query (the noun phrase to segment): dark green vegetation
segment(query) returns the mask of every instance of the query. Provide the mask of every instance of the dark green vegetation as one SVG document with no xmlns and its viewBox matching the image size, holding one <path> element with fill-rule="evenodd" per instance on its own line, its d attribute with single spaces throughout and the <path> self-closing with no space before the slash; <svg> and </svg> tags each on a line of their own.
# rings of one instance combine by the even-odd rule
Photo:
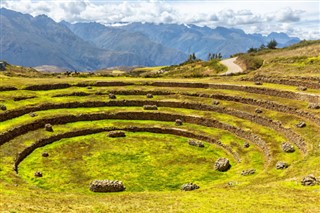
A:
<svg viewBox="0 0 320 213">
<path fill-rule="evenodd" d="M 0 201 L 0 209 L 5 212 L 318 212 L 320 204 L 320 186 L 301 186 L 301 179 L 310 173 L 319 178 L 320 146 L 320 109 L 307 107 L 311 104 L 320 104 L 320 92 L 315 83 L 318 74 L 311 76 L 307 70 L 298 78 L 281 76 L 287 80 L 268 83 L 269 78 L 259 78 L 263 85 L 257 85 L 253 82 L 260 71 L 256 70 L 246 75 L 236 76 L 216 76 L 209 78 L 173 78 L 154 79 L 121 77 L 107 78 L 95 75 L 83 77 L 74 75 L 42 76 L 38 78 L 24 78 L 7 75 L 9 70 L 0 74 L 0 104 L 7 108 L 0 111 Z M 301 52 L 310 47 L 317 48 L 317 41 L 294 49 L 271 50 L 253 55 L 264 59 L 266 63 L 312 63 L 316 68 L 318 57 L 314 54 L 296 58 L 295 51 Z M 122 180 L 127 189 L 123 192 L 115 193 L 94 193 L 89 190 L 89 183 L 95 179 Z M 227 172 L 214 171 L 214 162 L 221 157 L 230 159 L 231 167 Z M 180 190 L 181 184 L 193 182 L 201 187 L 197 190 L 186 192 Z M 110 130 L 123 130 L 127 137 L 111 138 L 107 136 Z M 285 153 L 280 146 L 284 142 L 289 142 L 296 150 L 292 153 Z M 188 145 L 189 138 L 203 141 L 204 148 Z M 279 160 L 290 164 L 287 169 L 277 170 L 276 165 Z M 255 169 L 254 175 L 241 176 L 242 170 Z M 144 110 L 143 105 L 157 105 L 157 110 Z M 189 66 L 188 72 L 192 73 L 192 67 L 197 61 L 176 68 Z M 44 129 L 46 123 L 52 123 L 53 132 Z M 297 91 L 297 83 L 308 88 L 304 91 Z M 307 125 L 303 128 L 297 128 L 296 124 L 302 121 Z M 180 127 L 174 123 L 177 118 L 183 120 Z M 275 59 L 280 52 L 287 59 Z M 35 171 L 40 171 L 43 177 L 34 177 Z M 117 99 L 109 99 L 109 93 L 114 93 Z M 28 68 L 24 68 L 24 76 L 29 74 Z M 161 68 L 143 68 L 152 71 Z M 152 94 L 154 98 L 147 98 L 146 94 Z M 46 151 L 49 157 L 41 156 Z M 266 69 L 264 64 L 260 69 Z M 249 147 L 243 146 L 247 142 Z"/>
</svg>

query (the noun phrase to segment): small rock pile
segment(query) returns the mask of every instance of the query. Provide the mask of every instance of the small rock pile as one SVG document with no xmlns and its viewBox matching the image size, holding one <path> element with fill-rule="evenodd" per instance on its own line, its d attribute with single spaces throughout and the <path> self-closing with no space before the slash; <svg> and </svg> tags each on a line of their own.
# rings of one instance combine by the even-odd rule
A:
<svg viewBox="0 0 320 213">
<path fill-rule="evenodd" d="M 302 179 L 301 184 L 304 186 L 313 186 L 317 184 L 319 184 L 319 180 L 313 175 L 311 174 L 307 176 Z"/>
<path fill-rule="evenodd" d="M 251 145 L 247 142 L 244 142 L 243 147 L 245 148 L 249 148 L 250 146 Z"/>
<path fill-rule="evenodd" d="M 35 177 L 42 177 L 43 176 L 41 172 L 40 171 L 36 171 L 34 174 Z"/>
<path fill-rule="evenodd" d="M 181 126 L 183 123 L 181 119 L 176 119 L 175 122 L 176 127 L 177 126 Z"/>
<path fill-rule="evenodd" d="M 145 96 L 148 98 L 153 98 L 153 95 L 150 93 L 149 93 Z"/>
<path fill-rule="evenodd" d="M 126 137 L 125 132 L 121 131 L 111 131 L 108 133 L 108 137 L 113 137 L 111 138 L 120 137 L 125 137 L 125 135 Z"/>
<path fill-rule="evenodd" d="M 289 166 L 289 164 L 288 163 L 279 161 L 279 162 L 276 163 L 276 168 L 277 170 L 284 169 L 288 168 Z"/>
<path fill-rule="evenodd" d="M 117 192 L 124 191 L 125 189 L 125 187 L 121 181 L 115 180 L 95 180 L 90 183 L 90 190 L 94 192 Z"/>
<path fill-rule="evenodd" d="M 45 124 L 45 130 L 50 132 L 54 132 L 53 131 L 52 125 L 48 123 L 49 124 Z"/>
<path fill-rule="evenodd" d="M 186 191 L 190 191 L 201 188 L 197 185 L 193 183 L 185 183 L 187 184 L 183 184 L 181 188 L 181 190 Z"/>
<path fill-rule="evenodd" d="M 229 170 L 231 166 L 228 159 L 226 158 L 220 158 L 215 162 L 214 169 L 222 172 Z"/>
<path fill-rule="evenodd" d="M 299 86 L 298 85 L 297 90 L 302 91 L 306 91 L 307 89 L 307 87 L 303 86 Z"/>
<path fill-rule="evenodd" d="M 219 105 L 221 103 L 219 101 L 215 100 L 213 100 L 212 104 L 215 105 Z"/>
<path fill-rule="evenodd" d="M 36 117 L 38 115 L 36 113 L 32 112 L 30 112 L 29 115 L 31 117 Z"/>
<path fill-rule="evenodd" d="M 295 150 L 292 144 L 288 143 L 289 142 L 285 142 L 281 144 L 281 147 L 283 151 L 287 153 L 291 153 L 295 151 Z"/>
<path fill-rule="evenodd" d="M 263 85 L 263 83 L 258 81 L 254 82 L 255 85 Z"/>
<path fill-rule="evenodd" d="M 251 169 L 247 170 L 243 170 L 241 173 L 242 176 L 246 176 L 254 174 L 256 172 L 255 169 Z"/>
<path fill-rule="evenodd" d="M 320 104 L 314 103 L 310 103 L 308 106 L 309 109 L 320 109 Z"/>
<path fill-rule="evenodd" d="M 306 123 L 301 121 L 297 124 L 296 125 L 297 128 L 302 128 L 306 126 Z"/>
<path fill-rule="evenodd" d="M 204 147 L 204 145 L 201 141 L 193 140 L 194 139 L 189 139 L 188 144 L 189 142 L 189 145 L 193 146 L 202 147 L 200 148 Z"/>
<path fill-rule="evenodd" d="M 157 105 L 144 105 L 143 108 L 145 110 L 158 110 Z"/>
<path fill-rule="evenodd" d="M 109 95 L 109 99 L 116 99 L 116 95 L 113 93 L 109 93 L 108 97 Z"/>
<path fill-rule="evenodd" d="M 255 109 L 255 113 L 259 114 L 263 112 L 261 109 Z"/>
</svg>

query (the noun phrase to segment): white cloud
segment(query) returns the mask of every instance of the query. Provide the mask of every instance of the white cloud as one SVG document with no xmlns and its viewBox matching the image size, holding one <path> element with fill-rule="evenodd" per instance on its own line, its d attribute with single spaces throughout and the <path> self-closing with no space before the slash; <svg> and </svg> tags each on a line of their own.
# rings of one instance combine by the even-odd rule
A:
<svg viewBox="0 0 320 213">
<path fill-rule="evenodd" d="M 143 1 L 130 1 L 89 0 L 7 0 L 3 0 L 1 5 L 7 8 L 33 15 L 45 14 L 57 21 L 65 20 L 71 22 L 82 22 L 95 21 L 104 24 L 109 24 L 117 22 L 141 22 L 190 24 L 205 25 L 212 27 L 220 26 L 240 28 L 251 33 L 257 32 L 266 34 L 272 31 L 280 32 L 282 31 L 303 38 L 319 38 L 320 7 L 320 3 L 316 1 L 301 2 L 297 1 L 287 2 L 245 1 L 206 1 L 201 3 L 194 1 L 159 1 L 155 0 Z"/>
</svg>

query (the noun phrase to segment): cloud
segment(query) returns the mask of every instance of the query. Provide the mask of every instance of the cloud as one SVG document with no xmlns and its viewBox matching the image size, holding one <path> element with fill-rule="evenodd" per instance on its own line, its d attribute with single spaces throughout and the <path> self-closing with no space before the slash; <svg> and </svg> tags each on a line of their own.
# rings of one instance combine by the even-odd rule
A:
<svg viewBox="0 0 320 213">
<path fill-rule="evenodd" d="M 212 1 L 202 3 L 181 1 L 159 1 L 155 0 L 143 1 L 117 1 L 85 0 L 54 0 L 2 0 L 2 6 L 21 12 L 30 14 L 34 16 L 42 14 L 48 15 L 56 21 L 81 22 L 86 22 L 95 21 L 104 24 L 110 24 L 118 22 L 143 22 L 162 23 L 193 24 L 212 27 L 220 26 L 240 28 L 251 33 L 262 33 L 267 34 L 272 31 L 289 33 L 293 35 L 297 35 L 302 38 L 313 38 L 319 35 L 319 3 L 308 4 L 306 3 L 302 4 L 293 2 L 289 6 L 283 7 L 284 3 L 248 2 L 236 1 L 232 2 Z M 282 25 L 287 22 L 290 25 Z M 317 14 L 312 16 L 310 14 Z"/>
</svg>

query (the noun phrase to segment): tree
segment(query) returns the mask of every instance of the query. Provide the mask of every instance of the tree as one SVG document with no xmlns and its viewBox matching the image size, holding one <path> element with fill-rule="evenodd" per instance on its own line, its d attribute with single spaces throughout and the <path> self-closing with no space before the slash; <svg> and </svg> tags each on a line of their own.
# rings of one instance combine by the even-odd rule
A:
<svg viewBox="0 0 320 213">
<path fill-rule="evenodd" d="M 278 43 L 277 42 L 275 39 L 272 39 L 267 45 L 268 48 L 271 49 L 275 49 Z"/>
<path fill-rule="evenodd" d="M 252 47 L 248 49 L 247 53 L 253 53 L 258 51 L 257 48 L 254 48 Z"/>
</svg>

